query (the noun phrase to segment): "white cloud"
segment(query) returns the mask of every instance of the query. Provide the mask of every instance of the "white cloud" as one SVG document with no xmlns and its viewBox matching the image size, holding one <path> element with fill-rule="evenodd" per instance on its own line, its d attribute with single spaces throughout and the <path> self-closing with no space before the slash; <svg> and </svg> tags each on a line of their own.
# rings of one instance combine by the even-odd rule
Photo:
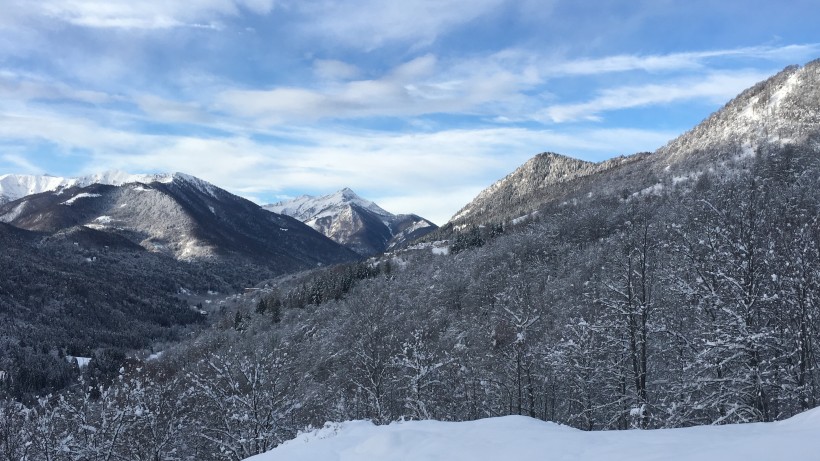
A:
<svg viewBox="0 0 820 461">
<path fill-rule="evenodd" d="M 56 81 L 32 74 L 23 74 L 0 70 L 0 94 L 6 101 L 13 100 L 23 101 L 32 100 L 65 100 L 93 104 L 101 104 L 109 102 L 115 99 L 103 92 L 76 88 L 61 82 Z"/>
<path fill-rule="evenodd" d="M 328 60 L 318 59 L 313 62 L 314 72 L 320 80 L 328 80 L 332 81 L 341 80 L 349 80 L 357 77 L 361 74 L 361 70 L 356 66 L 337 60 Z"/>
<path fill-rule="evenodd" d="M 40 174 L 44 173 L 43 169 L 39 167 L 22 155 L 16 154 L 5 154 L 0 156 L 0 160 L 4 163 L 12 165 L 16 168 L 15 173 L 30 174 Z"/>
<path fill-rule="evenodd" d="M 440 36 L 453 28 L 470 22 L 490 12 L 504 4 L 506 0 L 412 0 L 394 1 L 372 0 L 326 1 L 298 2 L 298 6 L 310 20 L 303 23 L 302 34 L 325 37 L 343 45 L 367 49 L 374 49 L 384 45 L 396 42 L 408 42 L 421 45 L 432 43 Z"/>
<path fill-rule="evenodd" d="M 798 61 L 817 54 L 820 49 L 820 44 L 806 44 L 799 45 L 744 47 L 738 48 L 664 54 L 656 55 L 632 55 L 626 54 L 610 56 L 599 58 L 582 58 L 553 63 L 543 67 L 544 74 L 557 76 L 568 75 L 593 75 L 631 71 L 655 72 L 693 70 L 702 69 L 711 61 L 718 59 L 741 58 L 751 58 L 784 61 L 792 59 Z"/>
<path fill-rule="evenodd" d="M 755 47 L 658 55 L 621 55 L 592 59 L 563 60 L 517 49 L 509 49 L 483 56 L 460 59 L 443 59 L 429 54 L 407 61 L 373 79 L 346 80 L 359 70 L 339 61 L 318 61 L 315 65 L 316 72 L 327 77 L 326 81 L 297 87 L 278 87 L 267 90 L 261 89 L 226 90 L 217 95 L 215 104 L 229 115 L 244 117 L 257 126 L 267 126 L 296 121 L 374 117 L 405 117 L 441 113 L 481 115 L 500 121 L 537 120 L 548 123 L 598 119 L 603 112 L 631 107 L 639 107 L 690 99 L 727 100 L 744 88 L 766 77 L 767 73 L 751 71 L 718 71 L 711 60 L 735 58 L 778 59 L 783 54 L 805 54 L 820 47 L 816 45 L 791 45 L 780 47 Z M 544 109 L 545 102 L 554 96 L 549 91 L 552 82 L 575 76 L 638 72 L 638 78 L 645 78 L 647 73 L 666 72 L 673 80 L 667 83 L 615 87 L 619 79 L 610 79 L 598 92 L 598 96 L 588 101 L 557 104 Z"/>
<path fill-rule="evenodd" d="M 626 86 L 602 90 L 596 97 L 586 102 L 554 105 L 540 111 L 534 118 L 541 121 L 559 123 L 583 120 L 600 120 L 601 114 L 605 112 L 623 109 L 664 104 L 685 100 L 699 99 L 714 102 L 726 102 L 744 89 L 767 77 L 768 74 L 754 71 L 714 73 L 704 77 L 689 78 L 661 84 L 649 84 L 637 86 Z"/>
<path fill-rule="evenodd" d="M 525 65 L 520 68 L 506 66 L 492 58 L 481 62 L 474 60 L 441 63 L 435 56 L 428 54 L 400 64 L 379 78 L 344 82 L 334 82 L 314 88 L 298 87 L 281 87 L 268 90 L 226 90 L 216 96 L 216 107 L 230 115 L 245 117 L 258 126 L 266 126 L 289 122 L 329 118 L 338 119 L 366 117 L 401 117 L 440 113 L 490 114 L 499 109 L 520 111 L 530 98 L 522 97 L 521 91 L 531 88 L 540 81 L 531 67 Z"/>
<path fill-rule="evenodd" d="M 157 0 L 142 0 L 138 1 L 126 0 L 44 0 L 29 8 L 30 14 L 40 14 L 79 26 L 95 28 L 148 29 L 162 29 L 185 26 L 218 28 L 218 21 L 222 16 L 237 16 L 244 10 L 263 15 L 269 13 L 274 8 L 274 0 L 197 0 L 185 2 Z"/>
<path fill-rule="evenodd" d="M 114 169 L 136 172 L 181 171 L 196 175 L 234 192 L 257 200 L 272 199 L 273 195 L 293 193 L 327 193 L 345 187 L 366 191 L 371 198 L 386 198 L 392 212 L 416 212 L 441 224 L 466 203 L 465 199 L 508 173 L 539 151 L 555 151 L 595 160 L 659 147 L 674 134 L 647 131 L 602 129 L 578 131 L 535 130 L 509 127 L 495 128 L 452 129 L 429 132 L 395 133 L 339 128 L 301 127 L 279 128 L 254 132 L 278 140 L 274 143 L 237 133 L 221 137 L 195 137 L 180 135 L 153 135 L 103 125 L 81 118 L 30 110 L 26 114 L 0 115 L 0 136 L 9 146 L 25 148 L 44 142 L 53 145 L 65 156 L 71 156 L 77 170 L 58 174 L 79 174 Z M 20 164 L 20 156 L 4 158 L 4 162 L 31 171 L 37 166 Z"/>
<path fill-rule="evenodd" d="M 167 123 L 182 122 L 182 123 L 201 124 L 212 122 L 214 118 L 198 103 L 194 102 L 182 102 L 171 100 L 148 94 L 134 96 L 134 100 L 143 112 L 150 116 L 154 120 L 160 120 Z"/>
</svg>

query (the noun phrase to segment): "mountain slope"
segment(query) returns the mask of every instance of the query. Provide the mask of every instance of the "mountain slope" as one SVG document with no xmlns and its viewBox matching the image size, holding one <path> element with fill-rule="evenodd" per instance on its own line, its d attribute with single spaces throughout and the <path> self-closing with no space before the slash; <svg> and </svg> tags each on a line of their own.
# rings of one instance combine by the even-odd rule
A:
<svg viewBox="0 0 820 461">
<path fill-rule="evenodd" d="M 371 201 L 361 198 L 350 189 L 346 188 L 332 194 L 316 197 L 305 195 L 292 200 L 264 206 L 267 210 L 288 215 L 300 220 L 330 238 L 362 255 L 371 255 L 380 253 L 420 237 L 436 229 L 434 224 L 416 215 L 394 215 L 386 211 Z"/>
<path fill-rule="evenodd" d="M 470 225 L 483 225 L 512 219 L 523 216 L 537 209 L 533 205 L 559 199 L 566 195 L 567 189 L 578 179 L 597 174 L 633 161 L 634 158 L 622 157 L 599 163 L 589 162 L 554 153 L 543 153 L 535 156 L 513 172 L 484 190 L 472 201 L 453 216 L 447 225 L 457 229 Z"/>
<path fill-rule="evenodd" d="M 197 178 L 179 173 L 157 177 L 150 183 L 132 182 L 119 186 L 95 183 L 84 187 L 78 185 L 27 196 L 0 206 L 0 221 L 28 230 L 51 233 L 78 226 L 82 226 L 119 235 L 147 249 L 184 260 L 232 257 L 251 261 L 280 273 L 314 267 L 318 264 L 331 264 L 356 259 L 356 255 L 292 218 L 267 212 L 256 205 Z"/>
<path fill-rule="evenodd" d="M 7 380 L 0 380 L 0 394 L 7 392 L 18 397 L 44 395 L 76 382 L 78 370 L 65 360 L 64 355 L 88 357 L 104 350 L 118 351 L 147 348 L 155 341 L 179 341 L 182 326 L 203 323 L 205 316 L 178 295 L 182 287 L 197 292 L 230 290 L 232 286 L 215 273 L 213 266 L 179 262 L 160 254 L 152 253 L 117 235 L 83 227 L 69 228 L 50 235 L 25 230 L 0 222 L 0 339 L 0 370 Z"/>
<path fill-rule="evenodd" d="M 670 164 L 703 157 L 714 159 L 713 154 L 718 146 L 733 150 L 735 154 L 747 154 L 765 142 L 780 143 L 799 142 L 815 133 L 820 125 L 820 60 L 815 60 L 803 66 L 792 66 L 744 91 L 693 129 L 673 140 L 656 152 L 665 164 Z"/>
<path fill-rule="evenodd" d="M 820 59 L 801 66 L 790 66 L 774 76 L 746 90 L 694 128 L 651 154 L 641 153 L 597 163 L 586 162 L 552 153 L 539 154 L 507 176 L 486 189 L 460 211 L 443 227 L 444 231 L 462 229 L 468 226 L 512 221 L 535 212 L 547 205 L 571 201 L 582 204 L 584 200 L 624 198 L 636 193 L 650 193 L 665 184 L 697 179 L 703 172 L 742 164 L 759 149 L 788 143 L 798 145 L 808 142 L 820 129 Z"/>
</svg>

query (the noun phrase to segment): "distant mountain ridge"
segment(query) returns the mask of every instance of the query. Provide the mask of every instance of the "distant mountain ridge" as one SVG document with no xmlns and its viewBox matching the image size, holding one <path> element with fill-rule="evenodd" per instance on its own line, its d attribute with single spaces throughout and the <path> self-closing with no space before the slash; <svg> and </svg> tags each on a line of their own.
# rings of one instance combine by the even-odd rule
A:
<svg viewBox="0 0 820 461">
<path fill-rule="evenodd" d="M 383 209 L 373 202 L 362 198 L 347 187 L 332 194 L 317 197 L 304 195 L 291 200 L 263 206 L 266 210 L 291 216 L 303 222 L 337 242 L 364 256 L 374 255 L 400 246 L 437 229 L 435 224 L 415 214 L 395 215 Z"/>
<path fill-rule="evenodd" d="M 50 191 L 55 191 L 71 187 L 84 187 L 96 184 L 113 185 L 117 186 L 129 183 L 136 183 L 169 182 L 173 180 L 174 174 L 165 173 L 159 174 L 132 174 L 116 170 L 72 178 L 44 175 L 4 174 L 0 176 L 0 204 L 34 194 Z"/>
<path fill-rule="evenodd" d="M 820 59 L 801 66 L 791 66 L 746 90 L 692 129 L 671 141 L 653 153 L 641 153 L 614 158 L 600 163 L 589 162 L 553 153 L 538 154 L 508 175 L 482 191 L 442 227 L 442 232 L 459 231 L 467 227 L 516 222 L 533 214 L 546 205 L 574 201 L 624 198 L 637 193 L 649 193 L 668 182 L 692 181 L 711 169 L 719 167 L 725 168 L 754 156 L 757 149 L 769 144 L 806 143 L 820 131 Z"/>
<path fill-rule="evenodd" d="M 501 217 L 499 221 L 513 219 L 532 211 L 529 206 L 538 193 L 547 195 L 537 198 L 539 202 L 547 200 L 551 197 L 549 190 L 560 192 L 559 185 L 604 171 L 629 161 L 628 157 L 620 157 L 597 163 L 581 160 L 555 153 L 549 152 L 538 154 L 511 173 L 484 190 L 451 218 L 448 225 L 458 228 L 471 224 L 489 224 L 493 219 L 481 218 L 496 215 Z"/>
<path fill-rule="evenodd" d="M 53 234 L 77 227 L 86 228 L 120 236 L 150 251 L 162 253 L 177 259 L 190 260 L 236 257 L 269 267 L 280 273 L 358 259 L 357 255 L 290 217 L 271 213 L 250 202 L 198 178 L 181 173 L 154 175 L 131 175 L 119 173 L 97 175 L 65 181 L 32 179 L 28 184 L 51 189 L 12 201 L 0 206 L 0 220 L 23 229 Z"/>
</svg>

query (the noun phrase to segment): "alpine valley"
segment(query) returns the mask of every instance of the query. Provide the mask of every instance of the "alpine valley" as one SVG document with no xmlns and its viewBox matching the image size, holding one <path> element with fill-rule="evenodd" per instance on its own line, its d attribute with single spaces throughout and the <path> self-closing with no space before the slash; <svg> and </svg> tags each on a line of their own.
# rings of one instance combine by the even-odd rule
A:
<svg viewBox="0 0 820 461">
<path fill-rule="evenodd" d="M 445 453 L 478 453 L 483 442 L 468 434 L 502 434 L 492 427 L 520 427 L 502 439 L 522 453 L 544 455 L 537 434 L 552 434 L 572 459 L 586 459 L 568 437 L 593 441 L 595 453 L 619 453 L 634 440 L 707 440 L 698 425 L 784 422 L 749 426 L 713 446 L 728 457 L 751 441 L 787 436 L 793 453 L 809 453 L 820 399 L 820 61 L 790 67 L 745 91 L 700 124 L 659 149 L 593 163 L 550 152 L 539 154 L 480 193 L 440 228 L 417 215 L 394 215 L 347 189 L 322 197 L 306 197 L 261 207 L 187 174 L 133 175 L 110 173 L 80 179 L 0 175 L 0 244 L 0 447 L 9 459 L 241 460 L 275 450 L 256 459 L 309 459 L 340 454 L 379 453 L 382 459 L 403 459 L 402 442 L 426 458 L 424 431 L 442 433 L 445 423 L 417 422 L 374 429 L 370 423 L 345 423 L 298 435 L 306 427 L 321 427 L 327 421 L 369 420 L 378 425 L 405 420 L 469 421 L 516 414 L 586 430 L 690 428 L 677 431 L 635 431 L 621 438 L 603 437 L 518 417 L 446 427 L 471 450 L 436 445 Z M 679 442 L 678 459 L 699 459 L 701 443 Z"/>
</svg>

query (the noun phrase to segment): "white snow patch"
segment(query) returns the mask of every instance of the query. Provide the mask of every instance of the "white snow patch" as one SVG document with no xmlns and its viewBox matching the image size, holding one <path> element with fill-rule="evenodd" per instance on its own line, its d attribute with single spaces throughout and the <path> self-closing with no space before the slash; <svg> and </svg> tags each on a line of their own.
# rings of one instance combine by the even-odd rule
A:
<svg viewBox="0 0 820 461">
<path fill-rule="evenodd" d="M 416 421 L 392 423 L 386 426 L 378 426 L 366 421 L 325 424 L 323 428 L 303 433 L 271 451 L 246 459 L 254 461 L 312 461 L 316 460 L 357 461 L 383 460 L 406 461 L 438 460 L 457 461 L 522 460 L 647 461 L 653 460 L 680 461 L 710 460 L 733 461 L 817 460 L 820 450 L 820 409 L 814 409 L 782 422 L 693 427 L 678 429 L 587 432 L 522 416 L 509 416 L 465 422 Z"/>
<path fill-rule="evenodd" d="M 539 213 L 536 211 L 529 214 L 512 219 L 511 222 L 512 225 L 516 225 L 528 219 L 536 217 Z M 588 197 L 589 197 L 593 196 L 592 195 L 591 191 Z"/>
<path fill-rule="evenodd" d="M 450 251 L 449 252 L 449 247 L 445 246 L 433 246 L 431 250 L 433 255 L 448 255 Z"/>
<path fill-rule="evenodd" d="M 164 351 L 160 351 L 149 355 L 146 359 L 146 361 L 150 361 L 159 359 L 162 355 L 163 355 Z"/>
<path fill-rule="evenodd" d="M 22 202 L 14 207 L 12 211 L 0 217 L 0 222 L 4 222 L 8 223 L 14 220 L 22 214 L 26 207 L 27 202 Z"/>
<path fill-rule="evenodd" d="M 799 73 L 796 72 L 791 75 L 788 78 L 784 83 L 777 91 L 773 93 L 769 101 L 769 107 L 773 108 L 777 108 L 784 97 L 791 93 L 797 86 L 799 82 Z"/>
<path fill-rule="evenodd" d="M 68 355 L 64 358 L 70 363 L 76 360 L 79 367 L 79 368 L 83 368 L 87 366 L 90 362 L 93 359 L 89 357 L 85 357 L 73 356 Z"/>
<path fill-rule="evenodd" d="M 439 255 L 449 255 L 449 248 L 446 241 L 436 241 L 434 242 L 425 242 L 412 245 L 406 248 L 407 251 L 414 250 L 430 250 L 432 254 Z"/>
<path fill-rule="evenodd" d="M 657 183 L 651 186 L 650 186 L 632 194 L 632 197 L 647 195 L 661 195 L 663 188 L 663 183 Z"/>
<path fill-rule="evenodd" d="M 423 219 L 417 221 L 411 226 L 404 230 L 402 233 L 408 235 L 420 229 L 425 229 L 423 228 L 431 227 L 431 223 Z M 389 227 L 389 222 L 385 225 Z"/>
<path fill-rule="evenodd" d="M 67 205 L 69 206 L 73 204 L 76 200 L 83 198 L 91 198 L 98 197 L 102 196 L 100 194 L 86 193 L 81 193 L 76 195 L 70 199 L 63 202 L 62 203 L 63 205 Z"/>
<path fill-rule="evenodd" d="M 183 242 L 181 250 L 178 254 L 178 258 L 184 260 L 188 260 L 211 256 L 213 252 L 212 248 L 195 239 L 189 238 Z"/>
</svg>

